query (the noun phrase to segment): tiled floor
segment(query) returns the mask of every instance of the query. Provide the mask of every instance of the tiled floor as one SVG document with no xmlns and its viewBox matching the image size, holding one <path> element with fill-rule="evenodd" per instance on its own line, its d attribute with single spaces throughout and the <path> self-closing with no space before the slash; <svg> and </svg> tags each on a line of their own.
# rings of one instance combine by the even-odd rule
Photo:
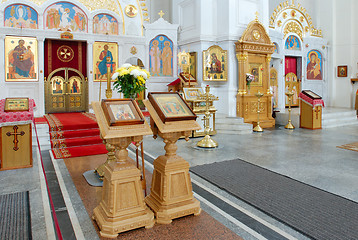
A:
<svg viewBox="0 0 358 240">
<path fill-rule="evenodd" d="M 303 129 L 287 130 L 281 127 L 274 129 L 267 130 L 263 133 L 255 133 L 243 135 L 227 135 L 219 134 L 213 138 L 220 144 L 220 148 L 213 150 L 199 150 L 194 146 L 199 139 L 190 139 L 189 143 L 182 140 L 178 141 L 178 154 L 188 161 L 193 166 L 239 158 L 281 174 L 358 202 L 358 152 L 337 148 L 337 146 L 358 141 L 358 126 L 344 127 L 312 131 Z M 187 217 L 173 221 L 170 225 L 156 225 L 150 230 L 141 229 L 119 235 L 121 239 L 156 239 L 161 236 L 165 239 L 186 239 L 192 237 L 196 239 L 237 239 L 239 235 L 245 239 L 306 239 L 302 235 L 245 203 L 191 173 L 194 190 L 194 196 L 201 201 L 203 212 L 199 217 Z M 100 199 L 100 188 L 90 187 L 84 181 L 82 173 L 96 166 L 106 158 L 102 155 L 83 158 L 60 160 L 54 160 L 49 157 L 45 157 L 45 169 L 48 173 L 48 178 L 57 190 L 52 190 L 56 203 L 63 203 L 57 199 L 62 197 L 65 205 L 57 209 L 59 213 L 67 211 L 74 231 L 76 235 L 66 239 L 98 239 L 95 226 L 90 218 L 91 212 Z M 0 194 L 29 190 L 31 206 L 33 239 L 54 239 L 54 232 L 45 184 L 36 148 L 34 148 L 34 168 L 5 171 L 0 172 Z M 162 139 L 155 140 L 150 136 L 145 136 L 144 141 L 144 147 L 147 154 L 146 160 L 147 176 L 149 185 L 153 159 L 164 153 Z M 270 238 L 272 231 L 276 232 L 276 238 Z M 52 169 L 49 160 L 53 165 Z"/>
</svg>

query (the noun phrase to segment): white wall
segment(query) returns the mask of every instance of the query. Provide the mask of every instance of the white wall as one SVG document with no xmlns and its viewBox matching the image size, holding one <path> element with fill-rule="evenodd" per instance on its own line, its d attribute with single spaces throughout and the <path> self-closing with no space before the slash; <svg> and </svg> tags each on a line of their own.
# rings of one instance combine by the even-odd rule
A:
<svg viewBox="0 0 358 240">
<path fill-rule="evenodd" d="M 318 14 L 322 29 L 325 36 L 329 42 L 329 57 L 331 61 L 329 66 L 330 84 L 329 88 L 330 98 L 328 105 L 335 107 L 353 108 L 355 92 L 355 88 L 350 79 L 358 74 L 358 31 L 356 28 L 355 23 L 358 19 L 356 15 L 358 8 L 358 3 L 354 0 L 318 0 L 320 5 L 322 6 L 318 12 Z M 348 65 L 348 76 L 345 78 L 338 78 L 336 68 L 340 65 Z"/>
</svg>

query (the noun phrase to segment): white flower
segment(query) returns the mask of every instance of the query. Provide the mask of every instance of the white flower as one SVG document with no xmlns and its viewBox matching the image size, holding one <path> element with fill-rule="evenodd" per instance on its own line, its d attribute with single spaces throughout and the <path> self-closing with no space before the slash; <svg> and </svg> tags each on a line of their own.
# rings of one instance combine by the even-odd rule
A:
<svg viewBox="0 0 358 240">
<path fill-rule="evenodd" d="M 136 78 L 141 75 L 141 71 L 137 69 L 135 69 L 131 71 L 130 74 L 131 75 L 132 75 Z"/>
<path fill-rule="evenodd" d="M 144 71 L 140 71 L 140 76 L 141 76 L 146 80 L 147 80 L 147 76 L 148 77 L 146 73 Z"/>
<path fill-rule="evenodd" d="M 115 72 L 112 76 L 112 80 L 116 80 L 119 75 L 119 72 Z"/>
<path fill-rule="evenodd" d="M 127 68 L 127 69 L 131 67 L 132 65 L 128 63 L 123 64 L 121 67 L 126 68 Z"/>
</svg>

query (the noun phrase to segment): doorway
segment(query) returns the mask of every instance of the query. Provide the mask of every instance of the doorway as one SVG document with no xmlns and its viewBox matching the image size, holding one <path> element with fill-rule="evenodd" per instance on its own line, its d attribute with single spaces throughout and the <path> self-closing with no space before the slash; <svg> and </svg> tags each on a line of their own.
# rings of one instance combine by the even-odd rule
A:
<svg viewBox="0 0 358 240">
<path fill-rule="evenodd" d="M 86 76 L 87 70 L 87 42 L 76 41 L 56 40 L 47 39 L 45 42 L 45 87 L 45 113 L 79 112 L 88 111 L 88 84 Z"/>
<path fill-rule="evenodd" d="M 82 73 L 75 69 L 71 68 L 59 68 L 50 73 L 45 83 L 45 95 L 46 101 L 45 103 L 46 113 L 76 112 L 88 111 L 88 102 L 86 92 L 88 92 L 87 87 L 87 82 L 85 78 Z"/>
<path fill-rule="evenodd" d="M 298 107 L 299 105 L 299 94 L 301 90 L 302 68 L 302 57 L 285 56 L 285 93 L 289 91 L 294 93 L 293 94 L 291 107 Z M 289 100 L 287 96 L 285 98 L 285 104 L 287 108 L 289 105 Z"/>
</svg>

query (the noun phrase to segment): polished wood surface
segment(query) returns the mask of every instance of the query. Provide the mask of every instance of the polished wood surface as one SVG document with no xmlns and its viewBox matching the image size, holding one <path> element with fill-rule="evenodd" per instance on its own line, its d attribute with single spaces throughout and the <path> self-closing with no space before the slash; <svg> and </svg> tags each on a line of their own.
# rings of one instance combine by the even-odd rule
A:
<svg viewBox="0 0 358 240">
<path fill-rule="evenodd" d="M 26 124 L 24 125 L 4 126 L 0 128 L 0 157 L 1 161 L 0 170 L 7 170 L 12 169 L 32 167 L 32 133 L 31 124 Z M 14 126 L 17 126 L 17 133 L 24 132 L 24 135 L 16 135 L 16 139 L 14 133 Z M 17 150 L 13 149 L 17 147 Z"/>
<path fill-rule="evenodd" d="M 314 107 L 301 100 L 300 101 L 300 127 L 303 128 L 315 130 L 316 129 L 322 129 L 322 106 L 316 106 Z"/>
</svg>

